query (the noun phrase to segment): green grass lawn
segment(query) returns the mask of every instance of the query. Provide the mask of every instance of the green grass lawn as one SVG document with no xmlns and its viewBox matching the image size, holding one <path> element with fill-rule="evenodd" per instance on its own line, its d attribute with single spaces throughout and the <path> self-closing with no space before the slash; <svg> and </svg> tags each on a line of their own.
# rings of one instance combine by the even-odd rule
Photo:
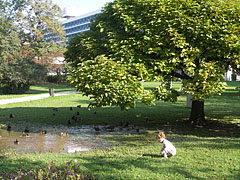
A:
<svg viewBox="0 0 240 180">
<path fill-rule="evenodd" d="M 113 125 L 119 125 L 119 123 L 128 121 L 132 125 L 149 128 L 137 134 L 115 135 L 109 135 L 104 138 L 116 145 L 111 148 L 86 152 L 80 152 L 71 154 L 43 153 L 18 154 L 11 150 L 0 150 L 0 176 L 10 176 L 18 173 L 20 168 L 23 172 L 41 168 L 52 160 L 58 168 L 65 168 L 61 163 L 69 162 L 66 160 L 75 160 L 85 172 L 94 175 L 95 179 L 106 180 L 126 180 L 148 180 L 168 179 L 172 180 L 187 179 L 196 179 L 203 180 L 207 179 L 232 180 L 240 179 L 240 163 L 239 159 L 240 155 L 240 95 L 236 87 L 240 87 L 240 82 L 228 82 L 226 91 L 220 96 L 215 96 L 205 101 L 205 111 L 208 124 L 206 127 L 194 126 L 186 122 L 190 113 L 190 109 L 186 108 L 186 96 L 181 95 L 176 103 L 157 102 L 156 106 L 146 106 L 139 103 L 135 109 L 127 111 L 122 111 L 117 107 L 110 107 L 88 110 L 87 106 L 89 102 L 88 98 L 78 94 L 54 97 L 28 102 L 2 105 L 0 111 L 0 124 L 3 126 L 10 122 L 14 125 L 20 122 L 24 125 L 32 124 L 37 126 L 46 124 L 53 125 L 60 124 L 67 125 L 67 121 L 76 111 L 80 111 L 81 122 L 70 126 L 77 126 L 83 124 L 100 124 L 107 123 Z M 166 134 L 168 139 L 174 144 L 177 149 L 177 155 L 168 159 L 161 159 L 159 155 L 162 145 L 155 140 L 158 130 L 163 130 Z M 149 83 L 145 82 L 144 85 L 148 88 L 152 88 L 158 85 L 158 83 Z M 59 110 L 54 117 L 52 109 L 57 107 Z M 21 126 L 13 128 L 14 131 L 22 131 Z M 180 88 L 180 83 L 174 83 L 172 87 Z M 15 118 L 11 119 L 9 116 L 10 112 L 14 114 Z M 79 104 L 83 105 L 81 109 L 77 108 Z M 145 119 L 152 120 L 150 124 Z M 73 110 L 69 109 L 73 106 Z"/>
<path fill-rule="evenodd" d="M 0 92 L 0 100 L 3 99 L 9 99 L 23 97 L 35 95 L 40 94 L 44 94 L 49 93 L 49 88 L 54 88 L 54 92 L 58 92 L 65 91 L 74 90 L 74 88 L 73 88 L 68 85 L 56 84 L 50 83 L 46 83 L 44 84 L 40 84 L 31 86 L 29 90 L 24 94 L 1 94 Z"/>
</svg>

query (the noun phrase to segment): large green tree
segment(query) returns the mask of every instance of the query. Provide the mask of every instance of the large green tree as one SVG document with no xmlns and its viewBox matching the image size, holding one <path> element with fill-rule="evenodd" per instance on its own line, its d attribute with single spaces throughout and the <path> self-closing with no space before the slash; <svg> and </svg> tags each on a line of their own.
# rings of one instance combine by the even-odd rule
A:
<svg viewBox="0 0 240 180">
<path fill-rule="evenodd" d="M 72 73 L 69 79 L 72 84 L 89 96 L 94 100 L 91 106 L 96 107 L 111 105 L 118 105 L 124 109 L 134 107 L 137 100 L 140 100 L 148 104 L 152 104 L 155 100 L 176 101 L 177 97 L 176 91 L 170 88 L 169 83 L 172 78 L 180 78 L 182 81 L 182 91 L 192 95 L 192 108 L 190 120 L 199 123 L 204 123 L 205 119 L 204 110 L 204 100 L 215 94 L 221 94 L 224 89 L 223 80 L 225 71 L 230 67 L 240 70 L 240 6 L 239 1 L 215 0 L 181 0 L 177 1 L 173 0 L 116 0 L 112 3 L 109 3 L 97 17 L 91 27 L 91 30 L 75 38 L 71 41 L 67 52 L 65 53 L 67 62 L 71 65 Z M 141 79 L 149 81 L 156 80 L 160 81 L 161 85 L 155 90 L 144 90 L 139 80 Z"/>
<path fill-rule="evenodd" d="M 10 92 L 16 92 L 22 87 L 25 89 L 34 82 L 39 81 L 39 77 L 45 77 L 43 76 L 38 76 L 48 72 L 43 70 L 42 66 L 47 69 L 53 64 L 53 56 L 62 52 L 65 47 L 65 34 L 60 22 L 61 15 L 61 9 L 50 0 L 0 0 L 0 18 L 1 22 L 0 27 L 0 64 L 2 67 L 0 71 L 0 87 L 4 87 L 4 91 L 9 88 Z M 16 66 L 22 66 L 21 70 Z M 9 75 L 5 70 L 9 69 Z M 32 71 L 31 68 L 38 68 Z M 34 73 L 38 74 L 36 77 Z M 19 92 L 23 92 L 20 89 Z M 35 64 L 40 64 L 40 66 Z M 16 91 L 14 89 L 16 86 Z"/>
<path fill-rule="evenodd" d="M 0 43 L 0 62 L 8 62 L 6 61 L 14 56 L 14 54 L 19 53 L 21 42 L 17 32 L 17 28 L 14 26 L 13 22 L 9 20 L 4 11 L 6 6 L 2 0 L 0 2 Z"/>
<path fill-rule="evenodd" d="M 52 3 L 52 0 L 5 0 L 5 6 L 3 6 L 5 18 L 6 16 L 10 21 L 14 23 L 15 27 L 17 27 L 17 32 L 21 40 L 22 44 L 27 44 L 32 51 L 32 55 L 39 58 L 48 56 L 49 54 L 57 52 L 62 49 L 65 45 L 65 33 L 60 21 L 62 14 L 60 7 Z"/>
</svg>

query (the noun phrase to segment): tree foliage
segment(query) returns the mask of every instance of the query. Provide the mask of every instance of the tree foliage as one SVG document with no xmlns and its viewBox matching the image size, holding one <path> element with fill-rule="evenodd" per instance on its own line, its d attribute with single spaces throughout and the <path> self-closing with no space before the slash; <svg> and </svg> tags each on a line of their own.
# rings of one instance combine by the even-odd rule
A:
<svg viewBox="0 0 240 180">
<path fill-rule="evenodd" d="M 20 49 L 21 42 L 18 35 L 17 30 L 12 21 L 9 20 L 4 11 L 6 6 L 2 0 L 0 2 L 0 43 L 0 62 L 6 61 L 14 56 L 15 53 L 19 53 L 18 52 Z"/>
<path fill-rule="evenodd" d="M 51 0 L 9 0 L 5 2 L 4 11 L 5 11 L 4 15 L 12 22 L 14 22 L 14 24 L 17 28 L 18 35 L 21 40 L 22 44 L 29 44 L 29 48 L 33 50 L 34 54 L 32 55 L 41 57 L 57 51 L 65 46 L 65 33 L 62 26 L 61 27 L 60 19 L 62 16 L 60 7 L 54 4 L 53 4 Z M 48 43 L 47 40 L 48 36 L 50 39 Z M 55 38 L 57 41 L 52 40 Z"/>
<path fill-rule="evenodd" d="M 182 79 L 182 89 L 184 92 L 192 95 L 193 101 L 201 102 L 215 94 L 221 94 L 225 88 L 222 82 L 224 74 L 230 66 L 235 69 L 240 69 L 240 7 L 238 1 L 227 1 L 211 0 L 203 1 L 197 0 L 181 1 L 167 0 L 153 0 L 149 1 L 143 0 L 116 0 L 112 3 L 109 3 L 97 17 L 91 27 L 90 31 L 75 38 L 71 41 L 66 54 L 66 59 L 72 66 L 73 72 L 70 78 L 71 83 L 88 95 L 92 94 L 96 104 L 99 106 L 112 105 L 110 102 L 113 97 L 123 103 L 125 94 L 120 93 L 114 96 L 110 92 L 125 87 L 129 92 L 134 92 L 134 96 L 131 100 L 132 105 L 139 97 L 143 102 L 146 96 L 151 105 L 156 99 L 176 101 L 176 91 L 169 88 L 169 81 L 174 77 Z M 144 90 L 140 85 L 139 79 L 150 80 L 157 80 L 163 83 L 157 90 Z M 99 57 L 103 57 L 104 56 L 106 63 L 102 69 L 112 75 L 105 75 L 112 80 L 105 81 L 104 74 L 98 73 L 99 76 L 94 76 L 89 73 L 99 69 L 98 63 Z M 120 76 L 112 76 L 116 71 L 116 69 L 110 69 L 109 63 L 119 67 L 126 75 L 131 77 L 133 81 L 121 81 Z M 104 87 L 114 81 L 119 85 L 108 90 L 94 91 L 98 87 Z M 100 103 L 97 98 L 105 96 L 109 98 L 102 98 Z M 138 88 L 134 88 L 135 84 L 139 84 Z"/>
<path fill-rule="evenodd" d="M 62 53 L 65 46 L 65 34 L 60 22 L 61 13 L 60 9 L 57 5 L 53 4 L 51 0 L 0 0 L 0 18 L 1 22 L 0 27 L 0 64 L 2 67 L 0 73 L 1 81 L 0 83 L 2 88 L 11 87 L 8 92 L 14 92 L 15 90 L 10 89 L 16 88 L 16 91 L 20 91 L 17 89 L 23 87 L 19 84 L 26 84 L 26 88 L 30 84 L 39 80 L 39 72 L 44 72 L 45 74 L 41 73 L 43 78 L 46 77 L 46 71 L 41 71 L 43 67 L 47 69 L 53 64 L 53 57 L 55 54 Z M 31 68 L 36 68 L 29 72 L 29 66 L 31 63 Z M 17 64 L 21 65 L 21 69 L 16 67 Z M 47 40 L 47 36 L 51 36 L 49 40 Z M 4 70 L 10 70 L 7 74 Z M 37 77 L 32 73 L 38 73 Z M 29 79 L 33 77 L 37 79 Z M 34 64 L 40 64 L 38 65 L 32 65 Z M 11 84 L 7 84 L 8 81 Z"/>
<path fill-rule="evenodd" d="M 0 27 L 0 58 L 1 56 L 0 61 L 4 61 L 6 62 L 7 60 L 12 58 L 15 54 L 19 52 L 20 48 L 20 40 L 15 30 L 16 30 L 12 23 L 5 18 L 4 17 L 0 17 L 1 24 Z"/>
<path fill-rule="evenodd" d="M 0 88 L 1 92 L 8 94 L 18 94 L 23 93 L 28 90 L 29 90 L 30 85 L 40 81 L 42 80 L 41 77 L 46 73 L 44 68 L 41 66 L 34 63 L 33 61 L 29 60 L 17 59 L 19 60 L 13 61 L 8 62 L 10 63 L 5 64 L 1 64 L 0 69 Z"/>
</svg>

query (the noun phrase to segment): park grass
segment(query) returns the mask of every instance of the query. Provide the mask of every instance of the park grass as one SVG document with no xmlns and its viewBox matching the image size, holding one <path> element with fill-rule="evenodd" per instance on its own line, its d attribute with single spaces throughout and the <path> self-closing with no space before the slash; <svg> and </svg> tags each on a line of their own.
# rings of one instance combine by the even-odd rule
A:
<svg viewBox="0 0 240 180">
<path fill-rule="evenodd" d="M 17 154 L 9 151 L 1 152 L 1 158 L 0 162 L 1 172 L 6 174 L 15 172 L 20 169 L 28 171 L 42 167 L 53 160 L 57 165 L 70 160 L 76 160 L 80 165 L 82 169 L 98 179 L 105 180 L 119 179 L 126 180 L 130 179 L 143 180 L 168 179 L 172 180 L 187 179 L 205 179 L 234 180 L 239 179 L 239 138 L 217 137 L 206 137 L 172 134 L 168 135 L 168 139 L 173 142 L 177 149 L 177 155 L 168 159 L 162 159 L 158 156 L 162 145 L 154 141 L 157 131 L 149 131 L 149 132 L 136 135 L 108 136 L 111 141 L 121 142 L 121 144 L 110 149 L 101 150 L 63 155 L 53 153 L 33 154 Z"/>
<path fill-rule="evenodd" d="M 44 94 L 49 93 L 49 88 L 54 88 L 54 92 L 59 92 L 73 90 L 75 89 L 71 87 L 71 86 L 63 84 L 46 83 L 42 84 L 39 84 L 31 86 L 29 90 L 26 93 L 22 94 L 2 94 L 0 91 L 0 100 L 3 99 L 8 99 L 24 97 L 29 96 L 41 94 Z"/>
<path fill-rule="evenodd" d="M 83 97 L 80 93 L 70 95 L 54 97 L 28 102 L 9 104 L 1 106 L 0 123 L 3 124 L 10 122 L 14 124 L 20 122 L 24 125 L 30 123 L 34 125 L 45 124 L 54 125 L 60 124 L 67 125 L 67 121 L 76 111 L 80 111 L 81 121 L 77 124 L 72 124 L 71 126 L 86 124 L 101 124 L 106 123 L 114 125 L 127 121 L 135 125 L 142 127 L 148 127 L 150 130 L 142 130 L 139 134 L 113 135 L 109 135 L 105 137 L 116 146 L 102 150 L 96 150 L 88 152 L 80 152 L 72 154 L 68 154 L 46 153 L 18 154 L 10 150 L 2 150 L 0 153 L 0 175 L 6 174 L 10 175 L 16 173 L 21 169 L 26 172 L 32 169 L 39 168 L 53 160 L 57 164 L 70 160 L 76 160 L 85 171 L 102 180 L 119 179 L 153 180 L 160 179 L 223 179 L 232 180 L 239 179 L 240 175 L 240 166 L 239 162 L 240 152 L 240 136 L 239 132 L 240 122 L 240 96 L 235 87 L 240 87 L 240 82 L 229 82 L 226 91 L 222 96 L 215 96 L 205 101 L 205 111 L 209 126 L 204 127 L 192 126 L 185 121 L 189 118 L 190 109 L 186 108 L 186 97 L 182 94 L 177 103 L 156 102 L 156 106 L 145 106 L 138 103 L 137 108 L 126 111 L 122 111 L 117 107 L 110 107 L 88 110 L 87 106 L 89 102 L 88 97 Z M 177 148 L 177 155 L 166 160 L 162 160 L 159 154 L 162 145 L 154 140 L 158 130 L 164 130 L 168 138 Z M 149 88 L 155 87 L 158 83 L 147 83 Z M 57 107 L 59 110 L 54 117 L 52 109 Z M 14 112 L 15 118 L 11 119 L 8 115 Z M 22 131 L 21 127 L 16 127 L 14 131 Z M 145 119 L 152 120 L 151 124 L 147 123 Z M 81 103 L 82 109 L 76 108 Z M 73 106 L 73 110 L 69 109 Z"/>
</svg>

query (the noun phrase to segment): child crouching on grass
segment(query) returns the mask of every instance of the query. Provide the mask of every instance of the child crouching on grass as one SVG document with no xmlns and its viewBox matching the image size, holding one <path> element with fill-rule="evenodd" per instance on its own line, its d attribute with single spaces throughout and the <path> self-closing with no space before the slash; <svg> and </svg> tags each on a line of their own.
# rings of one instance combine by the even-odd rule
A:
<svg viewBox="0 0 240 180">
<path fill-rule="evenodd" d="M 176 149 L 171 142 L 164 138 L 166 138 L 166 137 L 164 133 L 165 132 L 159 132 L 159 134 L 157 136 L 157 140 L 161 143 L 163 143 L 163 148 L 161 150 L 160 155 L 164 158 L 166 158 L 176 155 Z"/>
</svg>

